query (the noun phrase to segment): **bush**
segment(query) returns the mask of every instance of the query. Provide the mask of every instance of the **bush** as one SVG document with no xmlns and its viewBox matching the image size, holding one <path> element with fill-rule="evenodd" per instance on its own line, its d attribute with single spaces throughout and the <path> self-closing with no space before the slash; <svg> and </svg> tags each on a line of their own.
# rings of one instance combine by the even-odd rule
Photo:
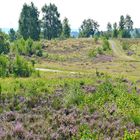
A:
<svg viewBox="0 0 140 140">
<path fill-rule="evenodd" d="M 123 42 L 122 45 L 123 50 L 128 50 L 129 48 L 129 44 L 125 42 Z"/>
<path fill-rule="evenodd" d="M 96 57 L 97 53 L 98 54 L 96 50 L 96 49 L 91 50 L 93 49 L 89 50 L 88 55 L 90 57 Z"/>
<path fill-rule="evenodd" d="M 14 42 L 11 46 L 11 52 L 20 54 L 21 55 L 25 55 L 26 53 L 26 51 L 25 40 L 22 38 Z"/>
<path fill-rule="evenodd" d="M 102 47 L 104 51 L 111 50 L 110 47 L 109 43 L 107 39 L 103 39 L 103 46 Z"/>
<path fill-rule="evenodd" d="M 98 36 L 95 36 L 94 39 L 95 43 L 97 43 L 99 39 Z"/>
<path fill-rule="evenodd" d="M 13 64 L 13 73 L 15 76 L 22 77 L 28 77 L 32 74 L 33 70 L 31 66 L 29 66 L 29 65 L 22 57 L 18 56 L 17 56 Z"/>
<path fill-rule="evenodd" d="M 3 54 L 1 53 L 6 54 L 9 52 L 9 44 L 6 40 L 4 36 L 4 34 L 3 36 L 0 32 L 0 54 Z"/>
<path fill-rule="evenodd" d="M 42 56 L 42 50 L 41 43 L 37 42 L 35 42 L 30 38 L 25 41 L 22 37 L 22 39 L 20 39 L 14 42 L 15 43 L 11 46 L 11 50 L 13 53 L 17 53 L 21 55 L 26 55 L 30 56 L 33 55 Z"/>
<path fill-rule="evenodd" d="M 103 49 L 100 47 L 97 48 L 97 53 L 99 54 L 103 54 Z"/>
<path fill-rule="evenodd" d="M 140 137 L 140 132 L 136 131 L 135 133 L 130 133 L 126 131 L 124 136 L 123 140 L 138 140 Z"/>
<path fill-rule="evenodd" d="M 0 77 L 4 77 L 8 75 L 9 74 L 8 70 L 9 71 L 8 69 L 9 65 L 9 61 L 7 57 L 3 55 L 0 55 Z"/>
<path fill-rule="evenodd" d="M 84 93 L 81 89 L 79 84 L 77 83 L 70 85 L 70 87 L 67 87 L 65 99 L 64 97 L 64 104 L 68 107 L 72 105 L 80 105 L 84 100 L 84 96 L 85 98 Z"/>
</svg>

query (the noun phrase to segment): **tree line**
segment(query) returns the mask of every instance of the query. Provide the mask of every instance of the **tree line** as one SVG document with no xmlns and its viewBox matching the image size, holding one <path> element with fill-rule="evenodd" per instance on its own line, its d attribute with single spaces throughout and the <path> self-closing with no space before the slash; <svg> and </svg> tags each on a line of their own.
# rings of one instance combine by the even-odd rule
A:
<svg viewBox="0 0 140 140">
<path fill-rule="evenodd" d="M 108 22 L 107 27 L 107 36 L 109 37 L 113 37 L 117 38 L 118 37 L 125 38 L 129 38 L 131 37 L 131 33 L 133 30 L 133 22 L 130 15 L 126 15 L 126 16 L 125 18 L 122 14 L 120 17 L 120 22 L 119 20 L 118 26 L 116 22 L 115 22 L 112 26 L 110 22 Z"/>
<path fill-rule="evenodd" d="M 15 39 L 23 37 L 26 41 L 29 37 L 30 38 L 34 40 L 38 40 L 41 38 L 50 40 L 56 38 L 69 38 L 70 36 L 71 30 L 68 18 L 64 18 L 63 22 L 61 22 L 60 18 L 60 14 L 56 5 L 54 4 L 44 5 L 41 10 L 43 16 L 41 20 L 39 19 L 39 15 L 40 13 L 36 6 L 35 6 L 33 2 L 32 1 L 30 5 L 24 4 L 20 14 L 18 31 L 16 32 L 12 29 L 10 29 L 9 33 L 10 41 L 14 41 Z M 103 32 L 104 31 L 99 31 L 99 26 L 98 22 L 92 19 L 85 19 L 82 23 L 79 29 L 79 37 L 83 37 L 98 36 L 105 36 L 109 38 L 112 37 L 116 37 L 114 38 L 120 37 L 125 38 L 129 38 L 131 37 L 131 33 L 133 30 L 133 22 L 130 15 L 126 15 L 126 17 L 122 16 L 121 14 L 119 23 L 115 22 L 116 23 L 112 24 L 108 21 L 107 27 L 107 31 Z M 135 29 L 135 34 L 139 35 L 139 31 Z"/>
<path fill-rule="evenodd" d="M 45 4 L 42 8 L 42 12 L 43 16 L 41 20 L 39 20 L 39 12 L 37 8 L 32 1 L 30 5 L 24 4 L 20 15 L 19 22 L 19 33 L 25 40 L 29 38 L 29 37 L 34 40 L 39 40 L 40 38 L 41 37 L 45 39 L 51 40 L 51 39 L 60 37 L 61 36 L 65 37 L 66 38 L 70 37 L 70 33 L 71 31 L 68 19 L 66 17 L 63 22 L 62 24 L 60 18 L 60 13 L 59 13 L 57 8 L 55 4 L 51 4 L 51 3 L 48 5 Z"/>
</svg>

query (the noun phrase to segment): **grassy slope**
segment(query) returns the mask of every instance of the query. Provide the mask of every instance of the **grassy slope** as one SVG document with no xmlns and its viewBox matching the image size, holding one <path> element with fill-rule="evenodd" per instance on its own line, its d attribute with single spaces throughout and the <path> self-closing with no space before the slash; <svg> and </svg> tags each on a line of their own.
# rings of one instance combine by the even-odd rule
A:
<svg viewBox="0 0 140 140">
<path fill-rule="evenodd" d="M 120 42 L 116 40 L 110 40 L 110 44 L 114 46 L 113 49 L 113 54 L 107 54 L 113 59 L 110 61 L 104 61 L 104 58 L 99 57 L 98 59 L 91 57 L 88 56 L 89 52 L 97 47 L 101 47 L 102 46 L 102 42 L 100 39 L 97 43 L 92 39 L 68 39 L 70 40 L 60 41 L 48 41 L 43 43 L 47 46 L 44 49 L 44 53 L 46 53 L 47 57 L 42 58 L 38 59 L 38 64 L 37 62 L 36 67 L 44 68 L 57 69 L 65 71 L 83 72 L 86 73 L 95 73 L 96 69 L 100 72 L 108 73 L 112 75 L 123 75 L 133 80 L 138 80 L 140 75 L 139 72 L 140 69 L 139 58 L 134 56 L 127 56 L 123 50 L 122 50 Z"/>
</svg>

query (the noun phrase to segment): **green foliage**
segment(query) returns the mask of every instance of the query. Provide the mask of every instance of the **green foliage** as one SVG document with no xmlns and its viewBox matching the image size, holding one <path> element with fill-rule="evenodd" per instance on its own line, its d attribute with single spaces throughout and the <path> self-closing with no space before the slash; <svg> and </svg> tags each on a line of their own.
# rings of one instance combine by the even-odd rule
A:
<svg viewBox="0 0 140 140">
<path fill-rule="evenodd" d="M 130 47 L 128 43 L 127 42 L 123 42 L 122 45 L 123 50 L 128 50 Z"/>
<path fill-rule="evenodd" d="M 98 27 L 99 27 L 98 23 L 92 19 L 86 19 L 88 20 L 84 20 L 80 28 L 79 33 L 79 37 L 88 37 L 92 36 L 98 31 Z"/>
<path fill-rule="evenodd" d="M 107 35 L 108 37 L 112 37 L 112 30 L 113 32 L 112 26 L 110 22 L 108 22 L 107 27 Z"/>
<path fill-rule="evenodd" d="M 128 15 L 126 15 L 125 19 L 123 15 L 120 17 L 119 28 L 119 36 L 123 38 L 130 38 L 131 36 L 130 32 L 132 31 L 133 27 L 133 22 L 130 16 Z"/>
<path fill-rule="evenodd" d="M 130 115 L 132 120 L 136 126 L 140 126 L 140 116 L 137 115 L 137 113 L 133 113 Z"/>
<path fill-rule="evenodd" d="M 79 133 L 79 139 L 84 140 L 92 140 L 97 138 L 96 133 L 91 132 L 90 128 L 86 125 L 82 125 L 81 127 L 80 125 L 79 131 L 78 135 Z"/>
<path fill-rule="evenodd" d="M 65 61 L 67 59 L 65 58 L 67 57 L 56 54 L 47 54 L 49 53 L 45 54 L 46 56 L 46 58 L 50 59 L 48 60 L 61 61 Z"/>
<path fill-rule="evenodd" d="M 113 35 L 111 35 L 115 38 L 119 37 L 118 36 L 118 35 L 117 22 L 116 24 L 116 21 L 113 25 Z"/>
<path fill-rule="evenodd" d="M 64 18 L 62 28 L 63 26 L 62 36 L 66 38 L 69 38 L 70 36 L 71 31 L 68 19 L 66 18 Z"/>
<path fill-rule="evenodd" d="M 124 30 L 120 30 L 119 32 L 119 36 L 122 38 L 130 38 L 131 36 L 130 31 L 129 31 L 125 29 Z"/>
<path fill-rule="evenodd" d="M 22 11 L 20 15 L 19 24 L 19 31 L 21 35 L 22 35 L 25 40 L 29 38 L 29 37 L 33 39 L 34 40 L 39 40 L 40 32 L 40 27 L 39 14 L 38 10 L 34 5 L 32 1 L 31 4 L 32 5 L 27 5 L 26 2 L 23 6 Z"/>
<path fill-rule="evenodd" d="M 95 37 L 94 35 L 94 39 L 95 43 L 97 43 L 99 39 L 100 38 L 96 35 Z"/>
<path fill-rule="evenodd" d="M 12 42 L 17 39 L 16 33 L 14 29 L 12 27 L 9 32 L 9 37 L 11 42 Z"/>
<path fill-rule="evenodd" d="M 0 55 L 0 77 L 4 77 L 8 76 L 9 72 L 9 62 L 8 58 L 4 55 Z"/>
<path fill-rule="evenodd" d="M 22 55 L 29 55 L 27 56 L 35 55 L 40 57 L 44 54 L 42 54 L 42 50 L 41 43 L 39 42 L 35 42 L 30 38 L 25 41 L 22 37 L 21 39 L 18 40 L 14 42 L 15 43 L 11 46 L 11 50 L 14 54 L 15 53 Z"/>
<path fill-rule="evenodd" d="M 7 57 L 9 56 L 1 55 L 0 55 L 0 77 L 5 77 L 10 75 L 13 74 L 16 76 L 21 77 L 27 77 L 31 76 L 31 75 L 33 71 L 32 65 L 31 67 L 28 62 L 25 62 L 27 61 L 23 58 L 19 56 L 16 57 L 15 60 L 11 60 L 11 59 Z"/>
<path fill-rule="evenodd" d="M 3 54 L 1 53 L 6 54 L 9 52 L 9 43 L 8 43 L 5 35 L 1 32 L 0 33 L 0 54 Z"/>
<path fill-rule="evenodd" d="M 107 39 L 103 38 L 103 43 L 102 47 L 97 47 L 94 49 L 89 50 L 88 55 L 90 57 L 96 57 L 98 53 L 99 54 L 101 55 L 104 54 L 106 51 L 110 51 L 111 50 L 110 45 Z"/>
<path fill-rule="evenodd" d="M 56 38 L 60 36 L 62 31 L 62 25 L 60 19 L 59 20 L 60 14 L 58 12 L 57 7 L 53 4 L 49 4 L 51 5 L 44 5 L 42 9 L 43 14 L 42 25 L 43 31 L 43 35 L 44 39 L 52 40 L 50 39 L 55 38 Z"/>
<path fill-rule="evenodd" d="M 80 85 L 78 83 L 74 83 L 76 84 L 73 84 L 67 87 L 66 92 L 66 94 L 64 100 L 64 104 L 68 107 L 72 105 L 80 105 L 84 100 L 84 96 L 85 98 L 84 92 L 80 89 Z"/>
<path fill-rule="evenodd" d="M 103 43 L 102 47 L 104 51 L 111 50 L 110 45 L 107 39 L 103 39 Z"/>
<path fill-rule="evenodd" d="M 126 131 L 125 132 L 123 140 L 139 140 L 140 136 L 140 132 L 139 131 L 133 132 L 135 133 L 130 133 Z"/>
<path fill-rule="evenodd" d="M 96 49 L 91 49 L 90 51 L 89 49 L 88 56 L 91 57 L 96 57 L 97 53 L 98 54 Z"/>
<path fill-rule="evenodd" d="M 23 58 L 19 56 L 16 56 L 16 57 L 13 63 L 13 73 L 15 76 L 22 77 L 27 77 L 31 76 L 31 75 L 33 71 L 32 67 L 27 63 L 29 62 L 25 62 L 27 61 Z"/>
<path fill-rule="evenodd" d="M 125 24 L 125 19 L 123 15 L 121 15 L 120 18 L 119 25 L 119 29 L 120 31 L 124 30 Z"/>
</svg>

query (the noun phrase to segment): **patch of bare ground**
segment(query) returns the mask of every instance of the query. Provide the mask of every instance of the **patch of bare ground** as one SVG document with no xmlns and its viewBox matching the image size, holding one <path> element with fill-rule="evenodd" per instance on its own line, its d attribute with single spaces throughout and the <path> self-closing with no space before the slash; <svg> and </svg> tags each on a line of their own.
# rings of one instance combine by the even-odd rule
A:
<svg viewBox="0 0 140 140">
<path fill-rule="evenodd" d="M 105 55 L 97 55 L 99 56 L 95 56 L 97 57 L 92 60 L 96 63 L 101 62 L 112 62 L 114 58 L 113 56 Z"/>
</svg>

